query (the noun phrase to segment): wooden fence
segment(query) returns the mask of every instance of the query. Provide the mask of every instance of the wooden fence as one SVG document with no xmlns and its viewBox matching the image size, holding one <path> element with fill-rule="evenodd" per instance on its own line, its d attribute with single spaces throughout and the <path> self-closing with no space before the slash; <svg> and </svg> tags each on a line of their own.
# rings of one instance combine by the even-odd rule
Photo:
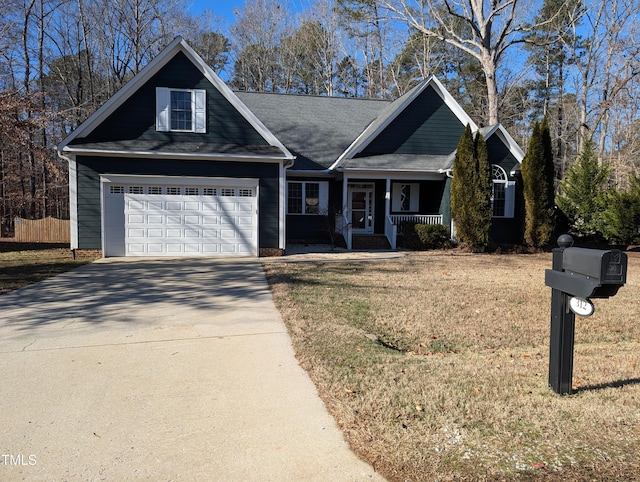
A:
<svg viewBox="0 0 640 482">
<path fill-rule="evenodd" d="M 70 221 L 48 217 L 40 220 L 30 220 L 19 218 L 14 219 L 15 239 L 18 242 L 32 242 L 55 243 L 70 243 Z"/>
</svg>

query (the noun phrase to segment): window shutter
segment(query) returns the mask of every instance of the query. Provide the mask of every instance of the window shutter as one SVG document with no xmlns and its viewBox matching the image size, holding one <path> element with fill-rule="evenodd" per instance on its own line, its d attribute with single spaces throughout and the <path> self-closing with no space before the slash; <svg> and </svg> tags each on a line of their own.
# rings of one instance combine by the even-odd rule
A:
<svg viewBox="0 0 640 482">
<path fill-rule="evenodd" d="M 156 87 L 156 130 L 162 132 L 168 132 L 170 129 L 169 119 L 170 105 L 170 89 L 162 87 Z"/>
<path fill-rule="evenodd" d="M 515 181 L 508 181 L 505 186 L 505 208 L 504 217 L 509 218 L 513 218 L 515 210 L 515 193 L 516 185 Z"/>
<path fill-rule="evenodd" d="M 194 131 L 197 133 L 206 133 L 206 90 L 194 90 Z"/>
<path fill-rule="evenodd" d="M 328 188 L 329 186 L 328 182 L 319 182 L 319 207 L 318 214 L 328 214 L 329 198 Z"/>
</svg>

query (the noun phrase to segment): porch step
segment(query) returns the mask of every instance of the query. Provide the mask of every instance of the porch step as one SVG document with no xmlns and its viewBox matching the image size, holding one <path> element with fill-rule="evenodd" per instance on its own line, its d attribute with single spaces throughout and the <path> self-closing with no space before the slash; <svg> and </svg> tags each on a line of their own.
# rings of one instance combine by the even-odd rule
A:
<svg viewBox="0 0 640 482">
<path fill-rule="evenodd" d="M 352 235 L 352 249 L 357 250 L 386 250 L 390 249 L 390 245 L 386 236 L 378 234 L 372 235 Z"/>
</svg>

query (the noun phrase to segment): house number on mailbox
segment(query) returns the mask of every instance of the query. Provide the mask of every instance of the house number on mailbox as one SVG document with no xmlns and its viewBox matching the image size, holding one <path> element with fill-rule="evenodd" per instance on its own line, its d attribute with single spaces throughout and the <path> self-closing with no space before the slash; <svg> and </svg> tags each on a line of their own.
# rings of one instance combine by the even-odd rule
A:
<svg viewBox="0 0 640 482">
<path fill-rule="evenodd" d="M 586 299 L 578 297 L 571 297 L 569 301 L 569 306 L 572 312 L 580 316 L 586 317 L 590 316 L 594 313 L 595 309 L 593 303 Z"/>
</svg>

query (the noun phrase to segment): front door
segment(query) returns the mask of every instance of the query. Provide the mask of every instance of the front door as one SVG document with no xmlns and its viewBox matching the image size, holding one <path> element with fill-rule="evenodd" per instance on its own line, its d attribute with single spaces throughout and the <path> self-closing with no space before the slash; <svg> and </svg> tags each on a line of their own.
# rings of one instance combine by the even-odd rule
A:
<svg viewBox="0 0 640 482">
<path fill-rule="evenodd" d="M 354 184 L 349 186 L 349 207 L 351 226 L 354 233 L 374 233 L 374 189 L 373 184 Z"/>
</svg>

